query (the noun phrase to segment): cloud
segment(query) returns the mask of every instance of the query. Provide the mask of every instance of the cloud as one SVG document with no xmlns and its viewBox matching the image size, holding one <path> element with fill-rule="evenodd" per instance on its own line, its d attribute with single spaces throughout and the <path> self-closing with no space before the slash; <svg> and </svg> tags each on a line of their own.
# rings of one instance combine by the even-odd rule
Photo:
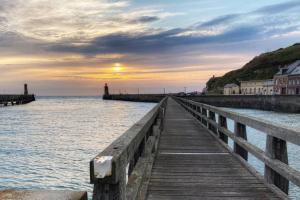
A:
<svg viewBox="0 0 300 200">
<path fill-rule="evenodd" d="M 276 14 L 285 12 L 291 10 L 295 10 L 300 7 L 300 1 L 298 0 L 294 1 L 290 1 L 282 3 L 272 5 L 263 7 L 254 11 L 253 12 L 253 13 L 266 14 Z M 299 10 L 298 11 L 299 13 Z"/>
<path fill-rule="evenodd" d="M 181 33 L 185 33 L 188 29 L 175 29 L 146 35 L 116 34 L 99 37 L 90 42 L 89 44 L 81 46 L 75 46 L 67 44 L 60 44 L 51 46 L 49 50 L 57 52 L 70 52 L 90 55 L 94 55 L 102 53 L 123 53 L 146 54 L 158 54 L 163 52 L 166 53 L 170 50 L 175 48 L 179 48 L 183 46 L 190 46 L 212 44 L 222 44 L 234 42 L 241 42 L 254 39 L 262 38 L 264 35 L 264 29 L 258 25 L 246 25 L 235 27 L 216 35 L 207 35 L 199 36 L 181 35 Z M 282 30 L 281 29 L 274 31 L 274 34 Z"/>
<path fill-rule="evenodd" d="M 5 48 L 18 49 L 16 51 L 26 51 L 29 44 L 31 50 L 56 52 L 75 53 L 87 55 L 95 55 L 101 53 L 132 53 L 136 54 L 157 53 L 167 52 L 172 49 L 190 45 L 201 45 L 221 43 L 239 42 L 256 39 L 261 39 L 275 35 L 286 34 L 299 27 L 300 23 L 296 20 L 292 21 L 291 18 L 296 18 L 300 16 L 298 12 L 293 12 L 299 5 L 299 1 L 292 1 L 284 3 L 266 6 L 248 13 L 235 13 L 219 16 L 208 21 L 181 28 L 153 28 L 149 24 L 176 14 L 166 12 L 160 9 L 147 7 L 136 9 L 127 10 L 131 2 L 124 0 L 119 1 L 97 0 L 88 0 L 84 1 L 78 0 L 71 1 L 67 0 L 54 0 L 50 2 L 45 0 L 33 0 L 23 1 L 17 0 L 13 3 L 8 0 L 0 0 L 0 40 L 1 48 Z M 282 8 L 279 13 L 278 8 Z"/>
<path fill-rule="evenodd" d="M 134 23 L 148 23 L 156 21 L 158 21 L 160 18 L 156 16 L 142 16 L 137 19 L 132 20 L 131 22 Z"/>
<path fill-rule="evenodd" d="M 213 19 L 206 22 L 200 24 L 198 27 L 207 27 L 214 26 L 226 23 L 231 22 L 238 18 L 239 17 L 241 17 L 241 14 L 227 14 L 229 15 L 224 15 Z"/>
<path fill-rule="evenodd" d="M 111 34 L 116 32 L 123 31 L 128 32 L 139 29 L 143 30 L 145 26 L 141 23 L 147 23 L 156 20 L 160 17 L 155 17 L 155 14 L 159 14 L 158 12 L 152 13 L 148 12 L 147 15 L 139 16 L 135 16 L 135 24 L 133 19 L 126 21 L 124 18 L 124 11 L 129 5 L 129 1 L 125 0 L 114 1 L 104 0 L 71 0 L 54 0 L 50 1 L 44 0 L 30 0 L 22 1 L 18 0 L 14 1 L 0 0 L 1 9 L 0 18 L 6 17 L 6 23 L 7 31 L 16 32 L 25 36 L 49 42 L 57 42 L 61 40 L 73 39 L 83 42 L 94 38 L 101 35 Z M 127 16 L 131 16 L 131 12 L 127 12 Z"/>
<path fill-rule="evenodd" d="M 74 45 L 66 42 L 62 42 L 55 45 L 50 45 L 48 50 L 56 52 L 70 52 L 91 55 L 102 53 L 123 53 L 146 54 L 153 54 L 166 53 L 175 48 L 180 48 L 184 46 L 189 46 L 213 44 L 217 43 L 222 44 L 264 39 L 282 34 L 286 34 L 300 27 L 300 22 L 291 19 L 300 16 L 299 12 L 292 12 L 290 10 L 300 5 L 297 0 L 289 2 L 263 7 L 254 11 L 246 13 L 236 13 L 220 16 L 202 23 L 197 23 L 191 26 L 183 28 L 177 28 L 165 30 L 156 30 L 145 27 L 144 31 L 136 32 L 132 31 L 126 32 L 115 32 L 111 34 L 101 35 L 82 45 Z M 133 12 L 130 17 L 135 23 L 140 22 L 146 23 L 155 21 L 160 19 L 158 17 L 148 16 L 140 16 L 140 12 Z M 283 8 L 280 12 L 276 12 L 279 7 Z"/>
</svg>

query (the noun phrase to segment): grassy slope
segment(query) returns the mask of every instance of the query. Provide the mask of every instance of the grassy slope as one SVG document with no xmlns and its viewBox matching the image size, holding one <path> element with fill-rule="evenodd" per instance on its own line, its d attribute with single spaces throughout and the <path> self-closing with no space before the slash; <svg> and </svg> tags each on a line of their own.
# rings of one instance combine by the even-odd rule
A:
<svg viewBox="0 0 300 200">
<path fill-rule="evenodd" d="M 262 54 L 256 57 L 240 69 L 228 72 L 224 76 L 220 77 L 211 78 L 207 83 L 208 91 L 211 93 L 221 93 L 225 84 L 232 83 L 238 83 L 239 81 L 254 80 L 273 79 L 274 74 L 278 72 L 278 66 L 283 65 L 289 64 L 295 61 L 300 59 L 300 43 L 286 48 L 282 48 L 272 52 Z"/>
</svg>

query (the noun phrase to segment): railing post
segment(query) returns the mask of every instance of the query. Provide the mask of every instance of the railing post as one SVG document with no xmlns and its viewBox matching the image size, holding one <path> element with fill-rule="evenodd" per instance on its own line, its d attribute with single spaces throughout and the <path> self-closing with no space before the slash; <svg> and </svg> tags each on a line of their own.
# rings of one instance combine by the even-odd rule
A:
<svg viewBox="0 0 300 200">
<path fill-rule="evenodd" d="M 280 160 L 282 162 L 286 164 L 288 164 L 288 160 L 287 147 L 286 141 L 280 139 L 272 136 L 267 135 L 266 146 L 266 155 L 271 158 L 274 159 Z M 288 194 L 289 188 L 289 181 L 271 168 L 266 165 L 265 166 L 265 176 L 264 174 L 265 179 L 268 183 L 273 184 L 275 185 L 285 193 Z"/>
<path fill-rule="evenodd" d="M 236 136 L 239 137 L 244 138 L 242 139 L 247 140 L 246 126 L 243 124 L 236 122 L 235 123 L 234 131 Z M 248 152 L 242 147 L 235 142 L 234 143 L 234 152 L 241 156 L 244 160 L 248 160 Z"/>
<path fill-rule="evenodd" d="M 201 114 L 201 107 L 200 106 L 196 106 L 196 111 Z M 197 117 L 198 120 L 201 121 L 201 115 L 198 114 Z"/>
<path fill-rule="evenodd" d="M 221 115 L 219 115 L 218 120 L 219 126 L 223 128 L 226 128 L 227 130 L 227 119 Z M 219 130 L 218 129 L 219 137 L 224 143 L 228 144 L 228 136 L 223 133 Z"/>
<path fill-rule="evenodd" d="M 193 105 L 191 107 L 195 112 L 196 108 L 196 105 L 191 104 Z M 193 111 L 192 114 L 195 118 L 196 116 L 196 115 Z"/>
<path fill-rule="evenodd" d="M 96 180 L 94 184 L 93 196 L 93 200 L 124 200 L 126 199 L 125 194 L 126 196 L 126 166 L 119 168 L 121 170 L 117 173 L 119 174 L 118 179 L 120 180 L 116 183 L 111 183 L 107 181 L 103 180 Z"/>
<path fill-rule="evenodd" d="M 208 127 L 210 131 L 211 130 L 213 133 L 218 134 L 217 131 L 216 127 L 210 123 L 208 123 Z M 215 113 L 209 110 L 209 119 L 215 122 L 216 122 L 216 120 Z"/>
<path fill-rule="evenodd" d="M 202 107 L 202 116 L 203 114 L 202 119 L 202 124 L 206 126 L 207 126 L 207 122 L 205 118 L 206 116 L 207 118 L 207 110 L 206 109 Z"/>
</svg>

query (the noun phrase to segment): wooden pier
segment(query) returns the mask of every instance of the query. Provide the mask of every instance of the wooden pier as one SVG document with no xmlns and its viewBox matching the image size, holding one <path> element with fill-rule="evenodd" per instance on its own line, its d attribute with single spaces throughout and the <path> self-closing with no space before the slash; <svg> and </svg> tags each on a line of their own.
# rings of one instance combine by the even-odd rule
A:
<svg viewBox="0 0 300 200">
<path fill-rule="evenodd" d="M 166 97 L 142 119 L 91 161 L 90 166 L 91 181 L 94 185 L 93 200 L 100 200 L 126 200 L 148 200 L 223 199 L 258 199 L 288 199 L 289 181 L 300 187 L 300 172 L 288 166 L 287 141 L 300 146 L 300 133 L 285 127 L 279 127 L 263 121 L 226 111 L 222 109 L 184 99 Z M 261 131 L 266 134 L 266 149 L 262 150 L 247 141 L 247 137 L 252 137 L 247 134 L 246 127 L 251 127 Z M 248 162 L 248 152 L 265 163 L 265 174 L 261 176 Z M 233 120 L 235 124 L 235 131 L 231 132 L 227 127 L 227 119 Z M 232 149 L 228 144 L 228 137 L 235 143 Z"/>
</svg>

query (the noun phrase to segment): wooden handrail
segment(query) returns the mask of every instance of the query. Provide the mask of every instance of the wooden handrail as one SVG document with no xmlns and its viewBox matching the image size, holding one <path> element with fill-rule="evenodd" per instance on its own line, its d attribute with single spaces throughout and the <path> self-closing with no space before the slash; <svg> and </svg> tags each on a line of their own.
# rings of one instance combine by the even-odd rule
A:
<svg viewBox="0 0 300 200">
<path fill-rule="evenodd" d="M 140 161 L 142 163 L 148 163 L 143 159 L 138 159 L 141 157 L 149 156 L 149 151 L 152 152 L 152 148 L 157 147 L 157 141 L 152 140 L 158 140 L 158 135 L 157 131 L 162 127 L 163 122 L 164 110 L 166 106 L 166 97 L 163 100 L 144 116 L 141 120 L 136 123 L 122 135 L 98 155 L 90 161 L 90 182 L 94 184 L 94 188 L 93 199 L 118 199 L 122 200 L 126 199 L 126 187 L 128 179 L 136 167 L 143 164 L 136 164 Z"/>
<path fill-rule="evenodd" d="M 300 187 L 300 172 L 289 166 L 288 161 L 287 148 L 286 141 L 300 146 L 300 132 L 295 131 L 283 126 L 275 125 L 263 120 L 250 117 L 224 110 L 224 109 L 182 98 L 175 98 L 179 103 L 205 126 L 210 132 L 218 137 L 222 143 L 228 145 L 228 137 L 232 139 L 234 143 L 234 153 L 238 155 L 246 161 L 248 158 L 248 152 L 250 153 L 265 164 L 265 172 L 264 176 L 267 183 L 273 184 L 288 195 L 289 181 Z M 264 151 L 247 141 L 247 137 L 246 128 L 247 126 L 258 130 L 266 134 L 267 139 L 266 142 L 266 150 Z M 227 119 L 233 120 L 235 124 L 235 130 L 233 134 L 227 127 Z M 217 123 L 215 114 L 219 114 L 219 119 Z"/>
</svg>

